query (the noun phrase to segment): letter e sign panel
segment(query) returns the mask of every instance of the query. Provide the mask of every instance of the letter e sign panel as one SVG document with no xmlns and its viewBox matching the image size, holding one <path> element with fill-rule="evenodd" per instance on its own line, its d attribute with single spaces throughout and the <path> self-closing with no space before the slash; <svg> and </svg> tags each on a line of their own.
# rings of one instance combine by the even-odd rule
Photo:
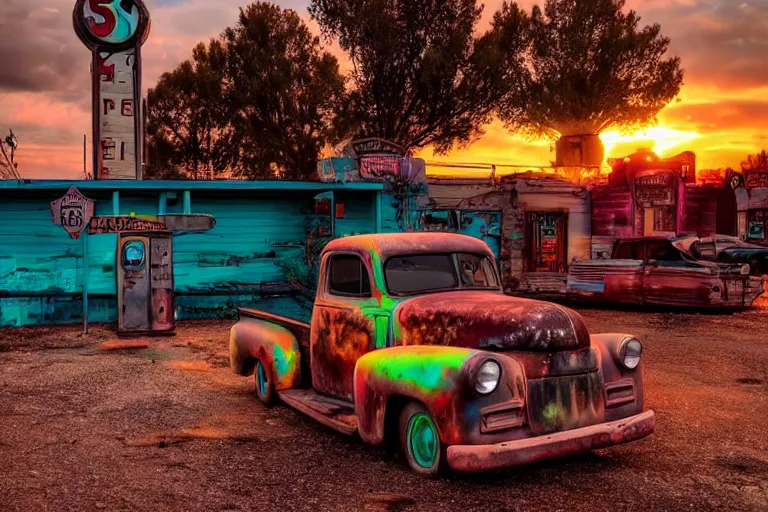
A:
<svg viewBox="0 0 768 512">
<path fill-rule="evenodd" d="M 75 186 L 71 186 L 64 196 L 50 203 L 52 218 L 55 225 L 60 225 L 65 229 L 72 239 L 77 239 L 82 231 L 87 227 L 94 214 L 94 202 L 81 194 Z"/>
</svg>

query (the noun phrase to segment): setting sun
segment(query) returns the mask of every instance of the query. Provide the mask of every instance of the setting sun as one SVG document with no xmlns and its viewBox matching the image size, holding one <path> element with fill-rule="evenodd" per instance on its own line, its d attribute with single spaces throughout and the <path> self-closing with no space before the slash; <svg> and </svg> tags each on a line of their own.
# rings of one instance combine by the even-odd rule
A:
<svg viewBox="0 0 768 512">
<path fill-rule="evenodd" d="M 700 137 L 696 133 L 677 130 L 661 126 L 657 126 L 631 134 L 622 134 L 617 131 L 604 132 L 600 137 L 605 147 L 606 157 L 619 157 L 615 150 L 626 147 L 628 153 L 640 147 L 651 150 L 660 156 L 672 156 L 667 154 L 670 150 L 675 149 L 681 152 L 690 143 Z"/>
</svg>

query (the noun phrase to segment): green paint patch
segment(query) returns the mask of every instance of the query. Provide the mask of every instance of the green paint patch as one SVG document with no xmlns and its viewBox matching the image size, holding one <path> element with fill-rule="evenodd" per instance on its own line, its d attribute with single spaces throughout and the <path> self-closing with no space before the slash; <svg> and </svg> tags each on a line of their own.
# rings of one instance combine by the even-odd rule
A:
<svg viewBox="0 0 768 512">
<path fill-rule="evenodd" d="M 562 409 L 558 404 L 553 402 L 546 405 L 542 412 L 542 422 L 547 430 L 551 431 L 556 430 L 561 428 L 564 422 L 564 415 Z"/>
<path fill-rule="evenodd" d="M 287 352 L 282 347 L 277 344 L 273 344 L 273 359 L 276 371 L 279 376 L 286 375 L 295 364 L 296 354 L 292 351 Z"/>
<path fill-rule="evenodd" d="M 377 377 L 404 382 L 414 386 L 425 392 L 434 392 L 445 388 L 452 382 L 453 378 L 469 355 L 469 351 L 458 349 L 460 350 L 416 350 L 412 352 L 403 350 L 395 354 L 381 353 L 382 357 L 373 363 L 373 371 Z"/>
</svg>

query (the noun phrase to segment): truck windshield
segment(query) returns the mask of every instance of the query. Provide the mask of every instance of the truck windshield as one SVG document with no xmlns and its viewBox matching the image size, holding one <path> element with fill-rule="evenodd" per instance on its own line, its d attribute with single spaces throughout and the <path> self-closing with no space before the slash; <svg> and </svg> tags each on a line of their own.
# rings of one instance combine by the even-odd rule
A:
<svg viewBox="0 0 768 512">
<path fill-rule="evenodd" d="M 385 265 L 385 275 L 388 292 L 393 295 L 408 295 L 428 292 L 470 288 L 475 289 L 481 289 L 498 288 L 498 279 L 492 260 L 486 256 L 466 253 L 455 253 L 453 254 L 425 254 L 406 256 L 397 256 L 389 258 Z"/>
</svg>

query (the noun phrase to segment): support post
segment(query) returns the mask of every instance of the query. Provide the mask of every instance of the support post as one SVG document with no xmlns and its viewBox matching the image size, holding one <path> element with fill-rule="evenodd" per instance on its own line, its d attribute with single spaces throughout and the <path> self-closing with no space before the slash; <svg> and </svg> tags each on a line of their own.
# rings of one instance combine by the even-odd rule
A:
<svg viewBox="0 0 768 512">
<path fill-rule="evenodd" d="M 383 231 L 382 220 L 382 211 L 381 198 L 382 194 L 380 191 L 376 191 L 374 198 L 374 225 L 376 233 L 380 233 Z"/>
<path fill-rule="evenodd" d="M 119 213 L 119 191 L 115 190 L 112 194 L 112 203 L 113 215 L 118 217 Z"/>
<path fill-rule="evenodd" d="M 162 192 L 159 194 L 158 205 L 158 215 L 165 215 L 167 212 L 167 192 Z"/>
<path fill-rule="evenodd" d="M 184 192 L 183 190 L 183 213 L 186 214 L 191 214 L 191 195 L 189 190 L 185 190 Z"/>
<path fill-rule="evenodd" d="M 334 238 L 336 237 L 336 206 L 335 195 L 333 191 L 330 191 L 330 225 L 331 237 Z"/>
<path fill-rule="evenodd" d="M 87 231 L 82 234 L 83 246 L 83 259 L 82 280 L 83 300 L 82 298 L 83 306 L 83 334 L 88 334 L 88 292 L 89 270 L 89 242 L 88 240 L 89 236 Z"/>
</svg>

